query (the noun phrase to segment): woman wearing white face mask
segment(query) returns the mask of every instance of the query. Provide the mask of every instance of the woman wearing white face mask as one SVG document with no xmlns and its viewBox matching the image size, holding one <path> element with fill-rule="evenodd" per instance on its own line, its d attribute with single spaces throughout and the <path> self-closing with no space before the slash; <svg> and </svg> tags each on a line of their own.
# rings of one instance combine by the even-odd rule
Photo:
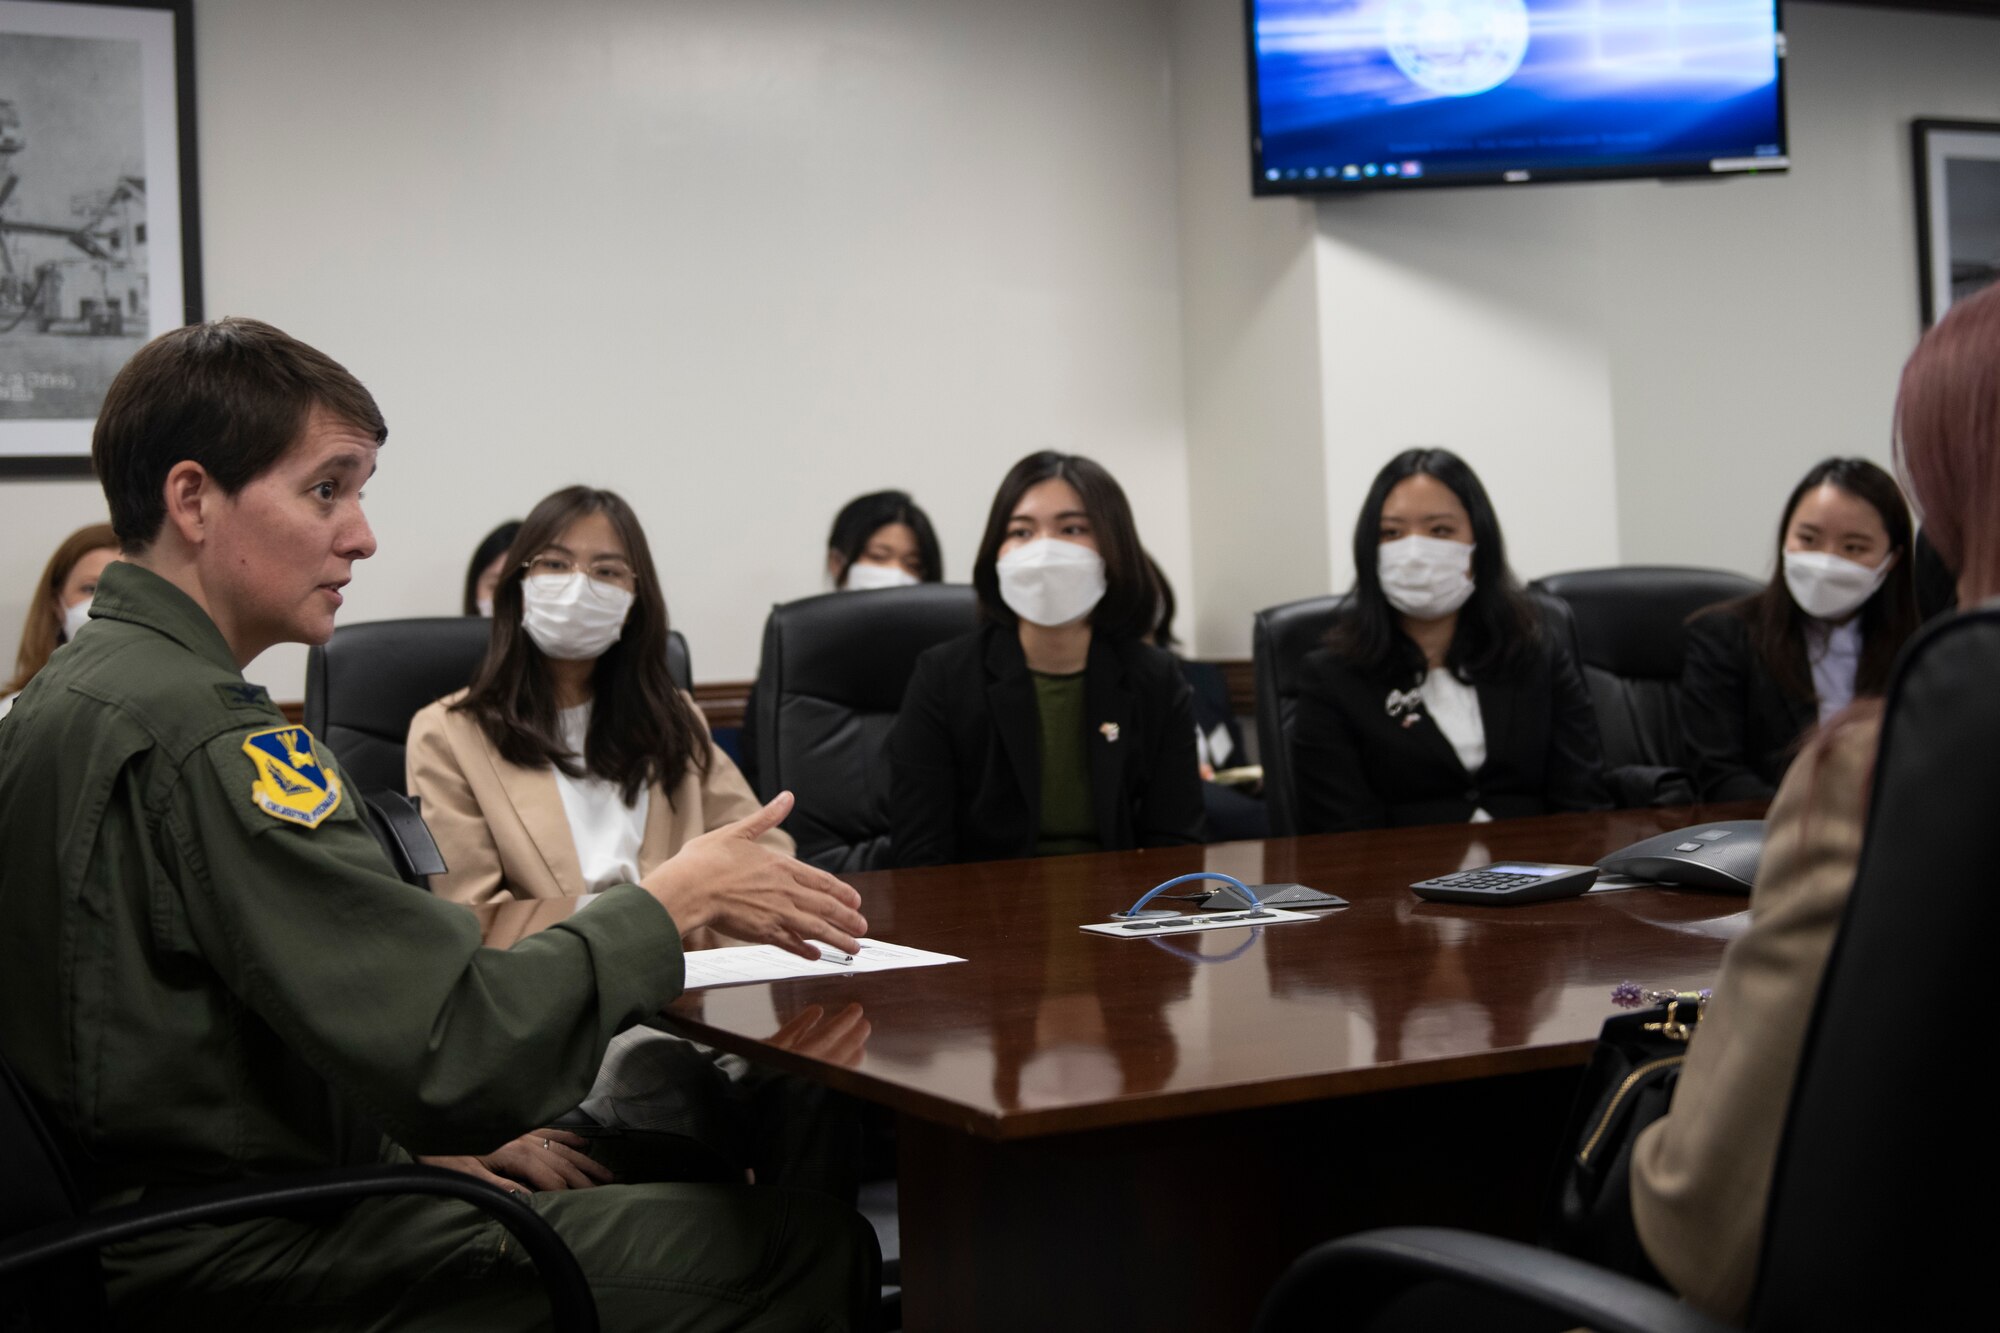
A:
<svg viewBox="0 0 2000 1333">
<path fill-rule="evenodd" d="M 1684 711 L 1698 789 L 1709 800 L 1766 799 L 1772 796 L 1802 737 L 1857 698 L 1880 692 L 1898 653 L 1919 622 L 1913 575 L 1911 519 L 1901 489 L 1886 471 L 1863 458 L 1832 458 L 1815 465 L 1792 491 L 1782 515 L 1777 566 L 1767 587 L 1756 595 L 1702 611 L 1689 621 L 1682 683 Z"/>
<path fill-rule="evenodd" d="M 615 493 L 578 486 L 544 498 L 520 525 L 496 589 L 490 650 L 470 689 L 428 706 L 411 723 L 407 782 L 450 870 L 430 880 L 437 895 L 472 904 L 508 899 L 576 896 L 643 879 L 691 840 L 756 813 L 759 803 L 729 758 L 711 741 L 700 711 L 668 674 L 668 614 L 646 537 L 631 507 Z M 851 1107 L 784 1076 L 717 1063 L 714 1051 L 659 1033 L 636 1029 L 614 1040 L 584 1115 L 668 1134 L 679 1146 L 669 1158 L 599 1161 L 587 1153 L 588 1140 L 540 1128 L 510 1145 L 536 1189 L 588 1188 L 619 1172 L 741 1179 L 746 1166 L 763 1182 L 807 1187 L 851 1200 L 858 1183 L 851 1144 L 860 1134 Z M 789 855 L 789 835 L 772 828 L 757 841 Z M 684 943 L 692 949 L 727 942 L 698 930 Z"/>
<path fill-rule="evenodd" d="M 1355 588 L 1326 645 L 1302 664 L 1294 753 L 1301 833 L 1466 821 L 1608 807 L 1598 732 L 1588 693 L 1566 635 L 1551 627 L 1508 570 L 1497 517 L 1478 478 L 1462 460 L 1442 449 L 1416 449 L 1391 459 L 1373 483 L 1354 532 Z"/>
<path fill-rule="evenodd" d="M 1192 843 L 1201 839 L 1202 804 L 1189 691 L 1170 655 L 1141 641 L 1153 630 L 1159 603 L 1125 495 L 1101 465 L 1079 456 L 1044 451 L 1017 462 L 999 487 L 975 561 L 973 578 L 985 624 L 973 633 L 933 648 L 920 658 L 886 748 L 891 765 L 891 855 L 902 866 Z"/>
<path fill-rule="evenodd" d="M 835 590 L 862 591 L 940 581 L 944 574 L 939 544 L 929 518 L 907 493 L 896 489 L 865 494 L 847 503 L 837 515 L 828 538 L 827 578 Z"/>
<path fill-rule="evenodd" d="M 10 711 L 14 697 L 37 675 L 58 647 L 73 638 L 86 622 L 97 582 L 105 567 L 119 558 L 119 543 L 110 524 L 98 523 L 81 528 L 66 538 L 52 555 L 39 580 L 20 637 L 15 675 L 0 687 L 0 717 Z"/>
<path fill-rule="evenodd" d="M 905 491 L 887 490 L 859 496 L 841 508 L 828 535 L 825 575 L 830 589 L 843 592 L 863 592 L 941 582 L 944 576 L 940 546 L 928 516 Z M 758 787 L 758 721 L 765 684 L 762 662 L 747 701 L 737 747 L 744 777 Z"/>
<path fill-rule="evenodd" d="M 450 871 L 431 880 L 435 893 L 467 903 L 575 895 L 642 878 L 691 838 L 751 814 L 759 804 L 732 763 L 711 742 L 700 712 L 667 673 L 667 610 L 644 534 L 630 507 L 614 493 L 573 486 L 541 501 L 521 526 L 508 556 L 509 570 L 496 587 L 491 649 L 471 688 L 422 709 L 410 727 L 407 776 Z M 789 853 L 790 838 L 773 829 L 761 841 Z"/>
</svg>

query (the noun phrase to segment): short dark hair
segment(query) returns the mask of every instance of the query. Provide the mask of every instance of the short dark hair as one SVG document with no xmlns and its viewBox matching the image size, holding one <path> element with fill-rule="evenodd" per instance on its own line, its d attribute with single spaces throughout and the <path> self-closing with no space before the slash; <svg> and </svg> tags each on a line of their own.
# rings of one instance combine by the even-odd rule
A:
<svg viewBox="0 0 2000 1333">
<path fill-rule="evenodd" d="M 478 583 L 486 568 L 496 559 L 507 552 L 522 527 L 522 521 L 510 519 L 501 523 L 485 536 L 475 549 L 468 565 L 464 581 L 462 611 L 465 616 L 478 616 Z"/>
<path fill-rule="evenodd" d="M 1540 620 L 1508 565 L 1500 525 L 1493 505 L 1473 469 L 1454 453 L 1442 448 L 1414 448 L 1396 455 L 1376 474 L 1352 533 L 1355 582 L 1350 605 L 1327 636 L 1333 652 L 1368 674 L 1390 676 L 1421 675 L 1425 668 L 1423 655 L 1406 633 L 1381 586 L 1378 567 L 1382 511 L 1391 492 L 1403 481 L 1418 475 L 1430 476 L 1446 486 L 1466 509 L 1475 545 L 1470 567 L 1475 589 L 1459 613 L 1446 665 L 1468 679 L 1505 679 L 1522 668 L 1535 650 L 1540 633 Z"/>
<path fill-rule="evenodd" d="M 617 784 L 628 806 L 650 781 L 670 790 L 691 770 L 706 776 L 710 769 L 711 748 L 693 703 L 676 687 L 668 667 L 669 622 L 663 592 L 644 531 L 630 505 L 615 492 L 574 485 L 549 495 L 529 512 L 509 549 L 510 566 L 496 589 L 488 651 L 466 696 L 454 707 L 471 715 L 504 759 L 523 768 L 555 767 L 572 776 L 595 776 Z M 597 659 L 592 672 L 593 704 L 581 764 L 571 757 L 559 731 L 554 687 L 544 656 L 522 626 L 524 564 L 556 541 L 575 520 L 602 512 L 620 537 L 636 577 L 635 598 L 619 638 Z"/>
<path fill-rule="evenodd" d="M 899 523 L 909 527 L 914 534 L 923 571 L 919 576 L 921 582 L 939 582 L 944 577 L 940 545 L 928 516 L 905 491 L 886 490 L 858 496 L 838 512 L 828 538 L 828 550 L 840 559 L 840 569 L 835 578 L 835 587 L 844 587 L 851 568 L 875 533 L 885 526 Z"/>
<path fill-rule="evenodd" d="M 973 579 L 982 614 L 992 622 L 1012 626 L 1019 620 L 1000 595 L 996 563 L 1012 516 L 1024 493 L 1049 479 L 1066 481 L 1080 496 L 1105 567 L 1107 590 L 1088 618 L 1093 630 L 1114 636 L 1140 640 L 1157 628 L 1159 610 L 1158 594 L 1125 492 L 1106 469 L 1089 457 L 1044 451 L 1024 457 L 1011 468 L 996 493 L 976 556 Z"/>
<path fill-rule="evenodd" d="M 1776 538 L 1777 564 L 1764 590 L 1725 605 L 1747 622 L 1753 647 L 1775 682 L 1793 698 L 1810 700 L 1816 695 L 1808 666 L 1805 630 L 1809 617 L 1791 595 L 1784 575 L 1783 552 L 1794 513 L 1807 494 L 1826 483 L 1867 503 L 1878 512 L 1897 563 L 1859 611 L 1863 646 L 1855 677 L 1855 693 L 1870 696 L 1884 691 L 1899 652 L 1920 624 L 1916 591 L 1913 526 L 1907 502 L 1892 476 L 1877 464 L 1861 457 L 1832 457 L 1815 464 L 1795 486 L 1782 509 Z"/>
<path fill-rule="evenodd" d="M 234 494 L 275 465 L 298 439 L 316 406 L 383 443 L 388 429 L 372 396 L 348 371 L 324 354 L 260 320 L 233 317 L 171 330 L 142 347 L 113 380 L 99 413 L 92 442 L 92 463 L 108 502 L 112 524 L 125 553 L 137 553 L 155 541 L 165 518 L 164 482 L 172 468 L 184 460 L 199 463 L 227 494 Z"/>
</svg>

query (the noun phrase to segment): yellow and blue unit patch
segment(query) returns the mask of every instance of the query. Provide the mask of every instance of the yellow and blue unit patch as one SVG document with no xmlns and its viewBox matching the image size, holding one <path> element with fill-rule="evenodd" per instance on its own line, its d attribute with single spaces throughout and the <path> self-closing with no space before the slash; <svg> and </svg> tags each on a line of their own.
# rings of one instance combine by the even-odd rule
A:
<svg viewBox="0 0 2000 1333">
<path fill-rule="evenodd" d="M 314 829 L 339 807 L 344 792 L 337 773 L 320 763 L 311 734 L 302 727 L 288 726 L 255 731 L 246 737 L 242 747 L 257 769 L 258 776 L 251 789 L 253 804 L 276 819 Z"/>
</svg>

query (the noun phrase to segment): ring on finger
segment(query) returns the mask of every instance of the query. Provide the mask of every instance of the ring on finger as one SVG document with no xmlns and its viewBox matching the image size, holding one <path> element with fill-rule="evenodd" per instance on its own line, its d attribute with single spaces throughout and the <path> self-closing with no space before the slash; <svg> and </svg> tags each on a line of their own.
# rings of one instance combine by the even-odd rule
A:
<svg viewBox="0 0 2000 1333">
<path fill-rule="evenodd" d="M 552 1150 L 551 1145 L 551 1141 L 547 1138 L 543 1138 L 541 1141 L 541 1147 L 545 1150 Z"/>
</svg>

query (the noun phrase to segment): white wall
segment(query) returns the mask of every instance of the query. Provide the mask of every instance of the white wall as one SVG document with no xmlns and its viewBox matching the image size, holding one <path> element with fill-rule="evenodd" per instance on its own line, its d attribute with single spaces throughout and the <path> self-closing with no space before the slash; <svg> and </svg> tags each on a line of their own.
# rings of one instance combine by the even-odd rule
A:
<svg viewBox="0 0 2000 1333">
<path fill-rule="evenodd" d="M 1691 561 L 1768 574 L 1782 500 L 1810 464 L 1830 454 L 1860 454 L 1889 462 L 1890 417 L 1897 376 L 1920 331 L 1910 120 L 1929 117 L 2000 120 L 2000 21 L 1793 3 L 1786 6 L 1793 169 L 1783 177 L 1696 187 L 1625 187 L 1609 197 L 1605 306 L 1618 313 L 1611 346 L 1617 420 L 1621 545 L 1627 561 Z"/>
<path fill-rule="evenodd" d="M 1918 322 L 1907 121 L 1919 115 L 2000 119 L 2000 22 L 1790 3 L 1792 173 L 1771 179 L 1426 192 L 1310 204 L 1249 198 L 1239 0 L 764 0 L 582 0 L 558 7 L 525 0 L 202 0 L 198 49 L 208 309 L 267 316 L 341 357 L 379 392 L 393 431 L 370 502 L 384 546 L 353 587 L 353 620 L 449 610 L 468 549 L 491 522 L 572 479 L 616 485 L 641 507 L 703 680 L 747 677 L 766 605 L 813 589 L 831 511 L 860 489 L 906 484 L 939 520 L 951 573 L 962 578 L 993 483 L 1018 454 L 1046 444 L 1095 452 L 1124 480 L 1204 655 L 1246 654 L 1251 610 L 1346 583 L 1352 518 L 1369 475 L 1398 447 L 1442 442 L 1471 456 L 1497 498 L 1523 575 L 1626 559 L 1767 569 L 1776 505 L 1806 465 L 1832 451 L 1886 457 L 1888 403 Z M 102 514 L 92 485 L 38 482 L 0 485 L 0 644 L 10 660 L 27 578 L 66 531 Z M 252 674 L 296 698 L 303 654 L 278 650 Z"/>
<path fill-rule="evenodd" d="M 1319 389 L 1320 303 L 1315 281 L 1312 205 L 1300 200 L 1255 200 L 1249 194 L 1242 8 L 1228 0 L 1176 0 L 1172 7 L 1184 381 L 1198 622 L 1181 619 L 1204 655 L 1248 657 L 1252 610 L 1324 591 L 1328 511 L 1322 497 L 1323 429 Z"/>
<path fill-rule="evenodd" d="M 748 678 L 768 605 L 818 590 L 826 530 L 839 503 L 868 488 L 906 486 L 938 522 L 950 577 L 963 579 L 992 490 L 1011 461 L 1040 446 L 1090 452 L 1129 489 L 1146 540 L 1179 587 L 1191 594 L 1166 23 L 1151 0 L 851 0 L 746 4 L 738 0 L 420 0 L 202 0 L 196 29 L 207 310 L 266 317 L 343 360 L 377 393 L 392 429 L 368 502 L 382 550 L 356 574 L 345 620 L 451 612 L 470 548 L 495 521 L 576 480 L 619 488 L 641 512 L 701 679 Z M 87 484 L 0 486 L 0 568 L 35 568 L 68 528 L 98 512 Z M 279 649 L 251 669 L 281 697 L 300 696 L 303 652 Z M 9 655 L 20 602 L 0 601 Z"/>
<path fill-rule="evenodd" d="M 1504 519 L 1514 566 L 1523 576 L 1621 561 L 1702 564 L 1768 574 L 1782 499 L 1812 462 L 1835 452 L 1889 460 L 1889 417 L 1896 376 L 1919 331 L 1909 121 L 1922 116 L 2000 120 L 2000 22 L 1799 3 L 1786 6 L 1792 172 L 1777 177 L 1418 192 L 1327 201 L 1319 206 L 1319 314 L 1333 587 L 1352 577 L 1345 539 L 1370 477 L 1390 453 L 1412 444 L 1447 444 L 1480 470 Z"/>
<path fill-rule="evenodd" d="M 1412 446 L 1450 447 L 1475 467 L 1502 518 L 1511 565 L 1525 578 L 1563 567 L 1616 563 L 1619 557 L 1605 314 L 1599 303 L 1595 249 L 1601 225 L 1590 193 L 1553 187 L 1539 191 L 1446 191 L 1332 201 L 1320 206 L 1317 252 L 1322 338 L 1327 503 L 1333 540 L 1326 567 L 1331 588 L 1345 588 L 1353 578 L 1351 543 L 1354 522 L 1373 477 L 1390 456 Z"/>
</svg>

